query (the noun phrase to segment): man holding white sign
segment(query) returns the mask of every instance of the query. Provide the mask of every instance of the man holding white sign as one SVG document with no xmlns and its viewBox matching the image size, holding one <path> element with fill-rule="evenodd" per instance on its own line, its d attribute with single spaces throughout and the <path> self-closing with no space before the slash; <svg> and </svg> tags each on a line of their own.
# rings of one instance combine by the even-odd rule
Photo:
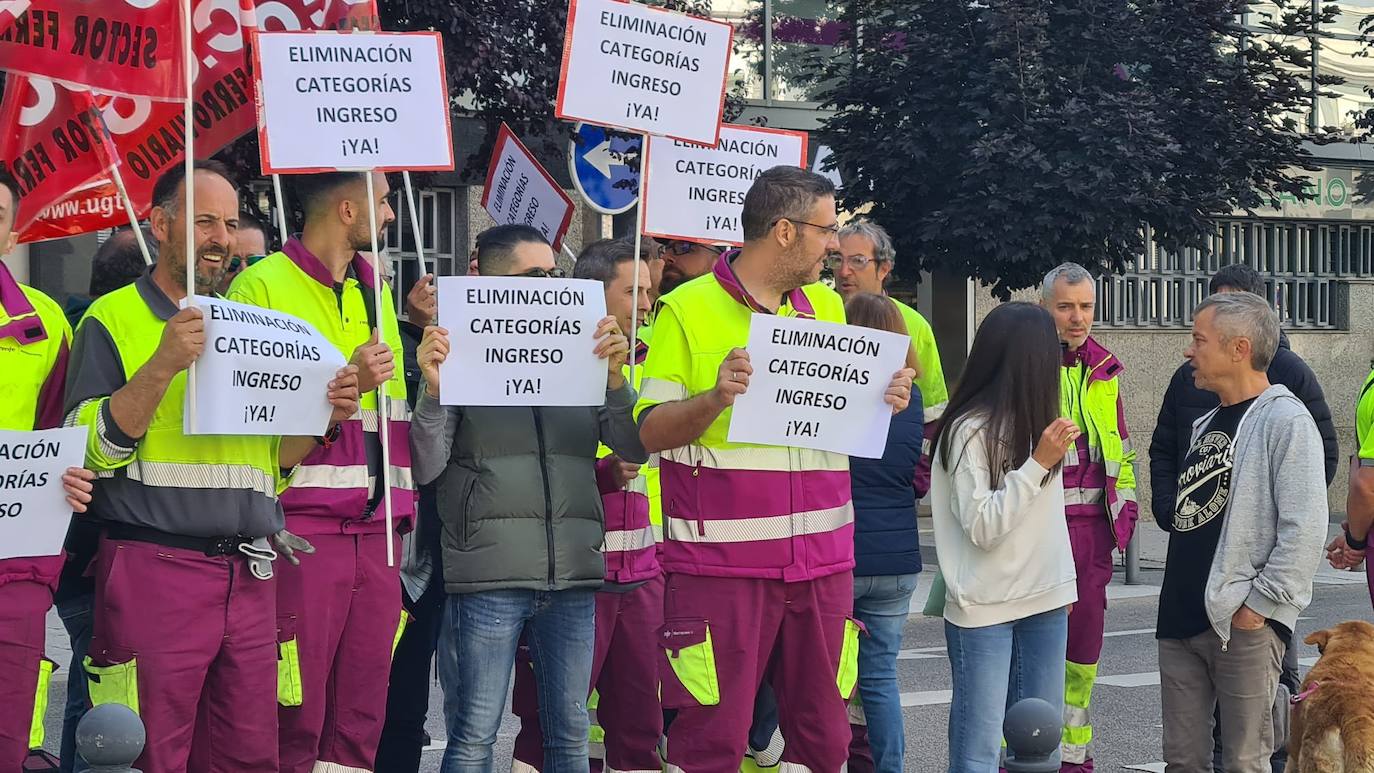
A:
<svg viewBox="0 0 1374 773">
<path fill-rule="evenodd" d="M 62 391 L 68 366 L 71 332 L 60 307 L 43 293 L 18 283 L 0 261 L 0 431 L 0 488 L 0 617 L 0 731 L 0 770 L 20 770 L 32 745 L 42 746 L 42 712 L 33 726 L 35 702 L 46 703 L 51 664 L 44 659 L 44 622 L 63 563 L 62 546 L 70 512 L 84 512 L 90 499 L 92 473 L 79 467 L 62 469 L 63 444 L 53 434 L 32 432 L 60 426 Z M 17 216 L 20 186 L 8 173 L 0 170 L 0 254 L 8 253 L 16 243 L 12 228 Z"/>
<path fill-rule="evenodd" d="M 199 296 L 196 304 L 202 309 L 207 343 L 206 355 L 199 359 L 195 394 L 196 434 L 249 434 L 313 436 L 328 426 L 333 407 L 314 387 L 329 380 L 346 361 L 310 324 L 294 317 L 217 298 Z"/>
<path fill-rule="evenodd" d="M 87 661 L 92 704 L 123 703 L 138 711 L 149 741 L 136 765 L 146 773 L 168 773 L 208 767 L 208 761 L 191 759 L 192 739 L 221 766 L 239 770 L 277 770 L 276 707 L 277 614 L 272 564 L 279 550 L 294 563 L 293 551 L 311 552 L 308 544 L 285 531 L 278 492 L 315 442 L 314 438 L 240 435 L 191 435 L 184 432 L 187 370 L 206 348 L 204 311 L 187 302 L 187 261 L 195 259 L 196 293 L 209 295 L 229 254 L 238 214 L 238 193 L 222 164 L 202 160 L 188 183 L 182 164 L 174 166 L 155 183 L 150 223 L 161 245 L 159 262 L 133 284 L 97 299 L 78 328 L 66 398 L 66 424 L 89 429 L 86 464 L 100 475 L 91 510 L 105 524 L 95 565 L 97 613 Z M 315 386 L 330 399 L 333 425 L 357 411 L 357 368 L 347 365 L 328 383 Z M 189 217 L 196 223 L 195 255 L 189 255 L 181 238 Z M 186 185 L 194 185 L 195 212 L 187 212 Z"/>
<path fill-rule="evenodd" d="M 788 742 L 783 761 L 815 771 L 839 771 L 847 760 L 850 730 L 845 703 L 855 687 L 858 626 L 852 621 L 853 515 L 847 456 L 795 448 L 732 443 L 727 436 L 736 399 L 747 392 L 754 368 L 744 346 L 755 313 L 845 322 L 840 296 L 817 282 L 825 256 L 838 248 L 834 188 L 824 177 L 793 167 L 776 167 L 758 176 L 745 198 L 742 216 L 744 248 L 718 262 L 712 272 L 662 297 L 644 377 L 644 394 L 636 409 L 646 450 L 662 452 L 660 474 L 665 519 L 664 568 L 668 575 L 660 668 L 664 708 L 679 710 L 669 731 L 668 764 L 672 768 L 721 773 L 736 771 L 745 752 L 755 693 L 766 676 L 775 687 L 780 707 L 780 727 Z M 905 367 L 890 378 L 883 399 L 897 412 L 909 402 L 913 372 Z"/>
<path fill-rule="evenodd" d="M 514 394 L 507 406 L 441 406 L 441 380 L 476 376 L 442 369 L 450 353 L 449 332 L 440 326 L 427 329 L 417 357 L 427 385 L 417 405 L 412 435 L 417 482 L 437 481 L 445 588 L 448 594 L 437 659 L 446 699 L 448 743 L 442 769 L 446 773 L 491 772 L 493 748 L 522 631 L 527 631 L 541 693 L 547 768 L 556 771 L 588 770 L 588 720 L 586 704 L 592 669 L 596 589 L 602 585 L 605 566 L 601 551 L 605 518 L 595 472 L 598 443 L 603 443 L 629 463 L 647 460 L 631 415 L 636 394 L 622 373 L 630 346 L 615 317 L 605 317 L 592 329 L 582 330 L 581 346 L 601 361 L 602 404 L 542 407 Z M 483 276 L 521 277 L 529 291 L 538 291 L 556 271 L 553 251 L 539 232 L 523 224 L 494 227 L 478 237 L 478 262 Z M 599 283 L 592 283 L 600 304 L 606 302 Z M 441 289 L 441 310 L 448 303 Z"/>
<path fill-rule="evenodd" d="M 409 415 L 403 369 L 396 367 L 395 353 L 402 350 L 395 307 L 383 302 L 380 320 L 373 302 L 374 266 L 359 253 L 372 249 L 372 222 L 381 234 L 396 217 L 386 200 L 390 190 L 384 173 L 332 172 L 294 177 L 293 187 L 306 221 L 300 238 L 243 271 L 230 290 L 230 300 L 295 315 L 321 333 L 339 357 L 347 356 L 358 369 L 362 406 L 306 455 L 281 498 L 289 530 L 311 539 L 319 552 L 306 566 L 284 568 L 278 584 L 277 602 L 282 644 L 294 650 L 295 662 L 286 666 L 299 690 L 282 693 L 279 723 L 282 773 L 307 773 L 321 763 L 371 770 L 384 723 L 391 650 L 402 623 L 399 567 L 387 565 L 387 534 L 383 501 L 384 487 L 391 486 L 392 515 L 399 535 L 412 530 L 417 500 L 410 469 Z M 390 468 L 383 470 L 377 390 L 381 385 L 387 392 Z M 366 174 L 372 174 L 373 199 L 369 200 Z M 383 285 L 383 298 L 393 297 Z"/>
</svg>

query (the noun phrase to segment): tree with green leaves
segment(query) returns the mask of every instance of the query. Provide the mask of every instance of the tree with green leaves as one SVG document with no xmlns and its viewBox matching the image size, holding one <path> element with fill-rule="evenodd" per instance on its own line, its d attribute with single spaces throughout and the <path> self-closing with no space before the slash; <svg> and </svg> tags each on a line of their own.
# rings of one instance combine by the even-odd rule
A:
<svg viewBox="0 0 1374 773">
<path fill-rule="evenodd" d="M 816 140 L 831 147 L 844 183 L 843 205 L 883 224 L 896 239 L 901 271 L 938 270 L 983 280 L 1001 297 L 1038 281 L 1048 269 L 1066 260 L 1117 273 L 1144 251 L 1146 227 L 1166 249 L 1203 245 L 1215 216 L 1262 206 L 1280 194 L 1305 195 L 1299 168 L 1313 168 L 1301 142 L 1327 136 L 1304 123 L 1312 97 L 1309 34 L 1337 11 L 1300 0 L 1276 0 L 1273 15 L 1249 19 L 1264 31 L 1255 35 L 1239 22 L 1247 0 L 1003 0 L 986 4 L 961 0 L 854 0 L 847 15 L 855 21 L 849 56 L 831 56 L 818 63 L 826 107 L 834 110 Z"/>
</svg>

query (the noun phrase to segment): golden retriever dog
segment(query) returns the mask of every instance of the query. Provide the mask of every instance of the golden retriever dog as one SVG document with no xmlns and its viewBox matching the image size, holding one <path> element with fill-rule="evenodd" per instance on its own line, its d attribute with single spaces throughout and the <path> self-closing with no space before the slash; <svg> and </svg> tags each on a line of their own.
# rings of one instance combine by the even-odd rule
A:
<svg viewBox="0 0 1374 773">
<path fill-rule="evenodd" d="M 1320 648 L 1321 658 L 1308 673 L 1293 704 L 1287 773 L 1374 773 L 1374 624 L 1362 621 L 1352 621 L 1310 634 L 1305 641 Z"/>
</svg>

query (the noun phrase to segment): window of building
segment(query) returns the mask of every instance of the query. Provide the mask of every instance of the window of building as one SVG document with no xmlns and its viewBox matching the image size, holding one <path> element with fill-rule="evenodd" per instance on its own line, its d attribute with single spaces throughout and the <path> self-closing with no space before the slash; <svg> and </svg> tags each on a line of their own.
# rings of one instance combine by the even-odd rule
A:
<svg viewBox="0 0 1374 773">
<path fill-rule="evenodd" d="M 455 257 L 462 251 L 456 239 L 457 193 L 453 188 L 416 189 L 416 205 L 420 212 L 421 241 L 426 269 L 437 276 L 454 275 Z M 413 215 L 405 197 L 404 189 L 397 189 L 392 193 L 391 203 L 397 219 L 386 229 L 387 254 L 393 265 L 392 269 L 397 280 L 394 284 L 398 310 L 403 308 L 405 294 L 423 274 L 415 246 L 415 236 L 412 219 Z"/>
</svg>

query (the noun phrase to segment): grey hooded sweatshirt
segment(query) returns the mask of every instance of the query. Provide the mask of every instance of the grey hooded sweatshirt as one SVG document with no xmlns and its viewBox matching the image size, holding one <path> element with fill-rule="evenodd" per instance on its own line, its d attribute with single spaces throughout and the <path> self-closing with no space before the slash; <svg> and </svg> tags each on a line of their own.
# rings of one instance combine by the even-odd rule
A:
<svg viewBox="0 0 1374 773">
<path fill-rule="evenodd" d="M 1293 631 L 1300 613 L 1312 600 L 1313 579 L 1322 558 L 1329 513 L 1327 503 L 1323 443 L 1314 421 L 1304 404 L 1281 384 L 1267 388 L 1246 411 L 1237 428 L 1231 492 L 1221 533 L 1204 594 L 1208 616 L 1225 649 L 1231 637 L 1231 618 L 1243 605 Z M 1217 410 L 1212 410 L 1193 424 L 1193 443 L 1203 433 Z"/>
</svg>

